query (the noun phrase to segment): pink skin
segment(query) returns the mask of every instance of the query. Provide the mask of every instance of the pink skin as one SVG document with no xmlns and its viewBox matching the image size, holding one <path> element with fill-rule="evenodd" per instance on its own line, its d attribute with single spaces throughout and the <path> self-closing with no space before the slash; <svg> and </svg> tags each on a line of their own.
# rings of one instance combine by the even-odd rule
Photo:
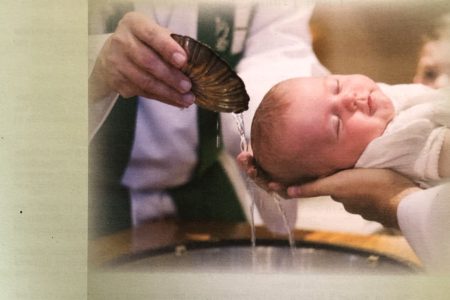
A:
<svg viewBox="0 0 450 300">
<path fill-rule="evenodd" d="M 187 63 L 187 55 L 181 46 L 170 37 L 170 30 L 160 26 L 143 14 L 135 12 L 129 12 L 122 18 L 115 32 L 108 38 L 99 54 L 89 80 L 90 99 L 94 101 L 103 97 L 112 90 L 120 94 L 126 98 L 138 95 L 151 99 L 155 99 L 164 103 L 182 108 L 188 107 L 194 103 L 195 97 L 191 92 L 191 83 L 189 78 L 179 70 Z"/>
<path fill-rule="evenodd" d="M 292 167 L 293 173 L 301 169 L 310 176 L 319 177 L 326 176 L 342 169 L 352 168 L 368 144 L 375 138 L 381 135 L 395 114 L 391 100 L 384 95 L 376 83 L 366 76 L 360 75 L 332 75 L 326 77 L 304 78 L 295 78 L 285 82 L 286 97 L 291 97 L 293 100 L 285 117 L 286 128 L 284 132 L 288 133 L 280 143 L 281 152 L 299 157 L 300 165 L 293 162 Z"/>
</svg>

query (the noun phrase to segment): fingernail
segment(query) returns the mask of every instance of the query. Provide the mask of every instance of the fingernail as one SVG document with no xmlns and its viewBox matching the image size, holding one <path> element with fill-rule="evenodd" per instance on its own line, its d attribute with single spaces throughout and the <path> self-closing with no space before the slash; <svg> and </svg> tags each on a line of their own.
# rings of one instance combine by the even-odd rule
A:
<svg viewBox="0 0 450 300">
<path fill-rule="evenodd" d="M 184 62 L 185 64 L 186 57 L 185 55 L 179 52 L 175 52 L 172 56 L 172 60 L 175 65 L 179 67 L 183 66 Z"/>
<path fill-rule="evenodd" d="M 192 86 L 191 82 L 187 80 L 181 80 L 179 84 L 179 89 L 180 87 L 181 92 L 186 92 L 190 91 L 190 90 Z"/>
<path fill-rule="evenodd" d="M 287 192 L 288 196 L 292 197 L 299 196 L 300 194 L 300 188 L 296 187 L 289 187 L 287 190 Z"/>
<path fill-rule="evenodd" d="M 195 96 L 191 93 L 187 93 L 182 96 L 182 99 L 183 103 L 189 106 L 193 104 L 195 100 Z"/>
<path fill-rule="evenodd" d="M 280 189 L 278 185 L 276 184 L 272 184 L 274 183 L 269 182 L 267 185 L 268 188 L 273 191 L 279 191 Z"/>
</svg>

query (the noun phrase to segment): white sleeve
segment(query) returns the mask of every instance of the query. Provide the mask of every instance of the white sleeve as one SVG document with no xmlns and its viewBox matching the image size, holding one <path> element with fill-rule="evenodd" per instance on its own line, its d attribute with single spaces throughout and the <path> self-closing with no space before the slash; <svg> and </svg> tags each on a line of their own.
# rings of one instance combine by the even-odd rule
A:
<svg viewBox="0 0 450 300">
<path fill-rule="evenodd" d="M 91 74 L 97 58 L 104 44 L 111 34 L 96 34 L 94 35 L 89 35 L 88 38 L 88 72 L 89 76 Z"/>
<path fill-rule="evenodd" d="M 425 190 L 414 193 L 402 200 L 398 208 L 397 215 L 400 228 L 405 237 L 423 263 L 425 267 L 429 272 L 436 273 L 450 273 L 450 182 Z"/>
<path fill-rule="evenodd" d="M 98 80 L 94 81 L 91 77 L 95 62 L 105 42 L 110 35 L 111 34 L 99 34 L 97 35 L 90 35 L 88 42 L 88 63 L 89 85 L 88 87 L 89 91 L 88 107 L 89 137 L 89 142 L 101 126 L 114 105 L 119 95 L 114 91 L 109 89 L 106 84 Z"/>
</svg>

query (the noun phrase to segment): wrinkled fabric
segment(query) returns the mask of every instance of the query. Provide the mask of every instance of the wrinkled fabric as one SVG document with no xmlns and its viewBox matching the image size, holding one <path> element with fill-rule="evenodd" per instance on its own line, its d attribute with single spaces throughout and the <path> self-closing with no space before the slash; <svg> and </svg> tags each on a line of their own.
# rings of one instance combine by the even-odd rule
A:
<svg viewBox="0 0 450 300">
<path fill-rule="evenodd" d="M 423 187 L 435 186 L 441 179 L 438 172 L 439 158 L 443 143 L 445 134 L 450 122 L 450 101 L 449 94 L 444 90 L 435 90 L 426 88 L 421 85 L 404 85 L 390 86 L 382 84 L 380 86 L 387 96 L 393 101 L 396 112 L 396 116 L 387 127 L 383 135 L 373 140 L 365 150 L 355 165 L 358 168 L 388 168 L 399 172 L 414 180 Z"/>
</svg>

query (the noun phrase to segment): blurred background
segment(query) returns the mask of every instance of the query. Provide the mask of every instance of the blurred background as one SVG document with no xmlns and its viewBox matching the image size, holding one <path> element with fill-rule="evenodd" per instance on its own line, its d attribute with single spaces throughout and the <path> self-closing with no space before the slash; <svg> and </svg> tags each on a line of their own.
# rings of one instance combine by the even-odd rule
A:
<svg viewBox="0 0 450 300">
<path fill-rule="evenodd" d="M 436 20 L 442 15 L 450 12 L 450 1 L 432 0 L 395 1 L 391 0 L 375 1 L 364 1 L 336 0 L 334 1 L 319 1 L 316 7 L 310 23 L 313 36 L 313 44 L 316 54 L 322 63 L 333 73 L 341 74 L 354 73 L 364 74 L 379 82 L 383 82 L 392 84 L 412 82 L 416 68 L 421 47 L 425 37 L 432 33 Z"/>
</svg>

